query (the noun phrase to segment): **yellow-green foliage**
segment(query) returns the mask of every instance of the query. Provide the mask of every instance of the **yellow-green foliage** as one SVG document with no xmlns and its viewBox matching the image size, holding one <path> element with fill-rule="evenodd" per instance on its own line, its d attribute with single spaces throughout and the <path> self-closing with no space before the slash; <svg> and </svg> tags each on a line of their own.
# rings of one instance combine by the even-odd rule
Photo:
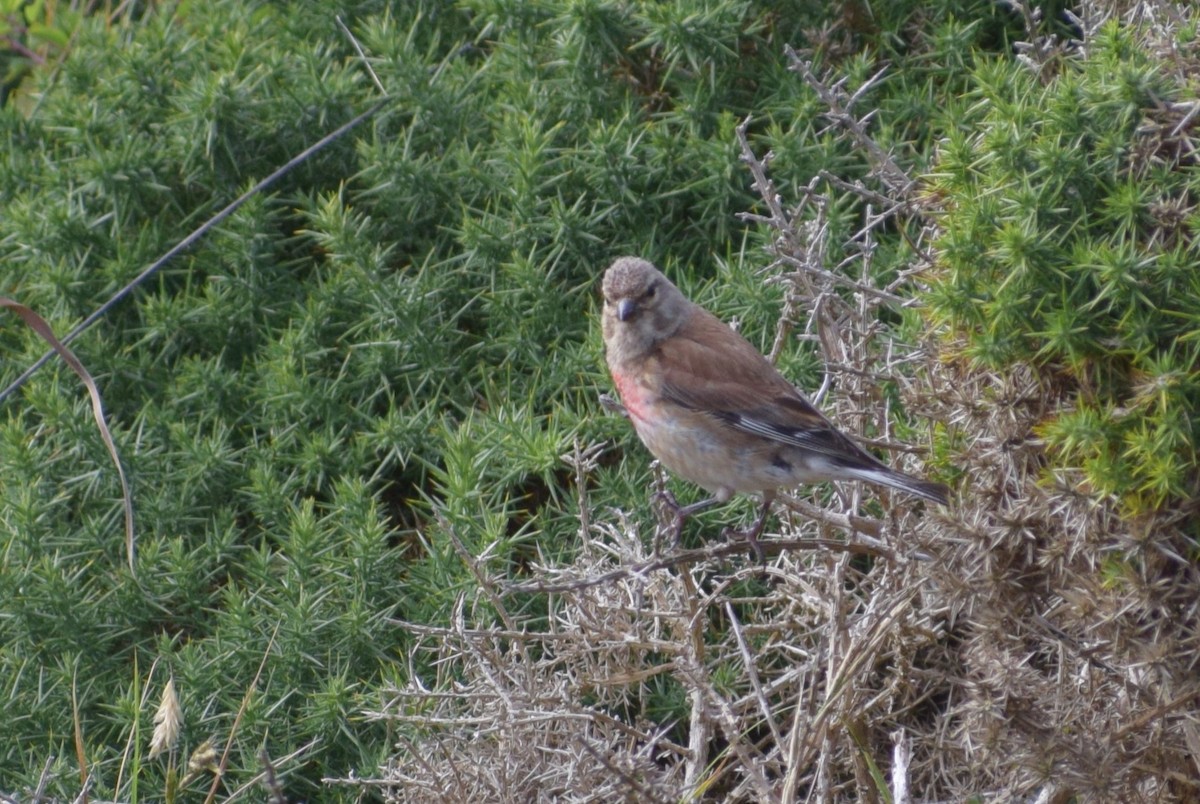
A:
<svg viewBox="0 0 1200 804">
<path fill-rule="evenodd" d="M 1077 405 L 1044 424 L 1043 433 L 1059 465 L 1081 468 L 1093 490 L 1122 497 L 1131 513 L 1154 509 L 1195 492 L 1200 399 L 1200 255 L 1193 208 L 1200 193 L 1200 173 L 1184 139 L 1194 128 L 1171 103 L 1192 96 L 1143 52 L 1130 32 L 1112 23 L 1093 40 L 1085 57 L 1065 61 L 1059 74 L 1043 83 L 1028 69 L 1008 61 L 988 61 L 977 68 L 977 87 L 960 127 L 943 141 L 931 188 L 943 205 L 940 260 L 930 301 L 934 316 L 966 335 L 968 355 L 991 366 L 1030 361 L 1051 381 L 1069 380 L 1077 389 Z"/>
</svg>

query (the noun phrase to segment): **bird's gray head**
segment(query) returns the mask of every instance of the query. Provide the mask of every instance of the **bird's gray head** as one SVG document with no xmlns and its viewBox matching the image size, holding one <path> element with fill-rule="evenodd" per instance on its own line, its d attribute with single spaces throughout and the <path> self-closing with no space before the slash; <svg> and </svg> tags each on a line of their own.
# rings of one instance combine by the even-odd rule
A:
<svg viewBox="0 0 1200 804">
<path fill-rule="evenodd" d="M 604 300 L 604 337 L 611 346 L 613 338 L 620 337 L 628 351 L 647 351 L 663 339 L 673 334 L 684 322 L 690 309 L 690 304 L 680 291 L 651 262 L 635 257 L 623 257 L 616 260 L 605 273 L 602 284 Z"/>
</svg>

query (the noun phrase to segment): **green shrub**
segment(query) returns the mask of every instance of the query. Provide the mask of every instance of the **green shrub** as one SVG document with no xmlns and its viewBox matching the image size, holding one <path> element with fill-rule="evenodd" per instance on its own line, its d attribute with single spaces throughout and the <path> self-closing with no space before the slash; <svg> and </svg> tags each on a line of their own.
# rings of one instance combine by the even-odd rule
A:
<svg viewBox="0 0 1200 804">
<path fill-rule="evenodd" d="M 1042 431 L 1058 465 L 1080 468 L 1093 491 L 1120 496 L 1131 513 L 1149 511 L 1196 494 L 1200 419 L 1193 414 L 1200 406 L 1200 252 L 1193 206 L 1200 193 L 1200 176 L 1183 139 L 1191 128 L 1173 132 L 1183 113 L 1171 114 L 1167 105 L 1187 92 L 1137 45 L 1134 33 L 1112 22 L 1090 44 L 1088 57 L 1063 62 L 1060 73 L 1043 85 L 1030 71 L 1007 61 L 981 63 L 965 118 L 945 137 L 929 188 L 942 207 L 939 264 L 929 299 L 933 316 L 966 335 L 966 355 L 994 367 L 1027 361 L 1038 366 L 1048 382 L 1069 382 L 1077 390 L 1077 404 L 1047 421 Z"/>
</svg>

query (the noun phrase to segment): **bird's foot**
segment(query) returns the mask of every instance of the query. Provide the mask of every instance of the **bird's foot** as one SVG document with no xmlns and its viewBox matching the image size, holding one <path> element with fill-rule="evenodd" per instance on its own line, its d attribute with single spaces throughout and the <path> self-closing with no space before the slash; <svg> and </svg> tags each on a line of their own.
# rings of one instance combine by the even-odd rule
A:
<svg viewBox="0 0 1200 804">
<path fill-rule="evenodd" d="M 745 541 L 758 562 L 762 564 L 765 570 L 766 562 L 766 552 L 757 538 L 762 529 L 761 527 L 753 527 L 746 530 L 742 530 L 726 527 L 722 532 L 722 537 L 730 541 Z"/>
<path fill-rule="evenodd" d="M 670 536 L 670 549 L 676 548 L 680 542 L 683 524 L 688 514 L 687 509 L 679 504 L 673 493 L 665 489 L 659 489 L 652 497 L 652 501 L 657 510 L 657 517 L 661 526 Z"/>
<path fill-rule="evenodd" d="M 745 540 L 758 561 L 766 569 L 766 554 L 758 538 L 764 529 L 774 495 L 773 493 L 764 496 L 758 519 L 750 528 L 744 531 L 726 528 L 723 533 L 726 538 L 732 540 Z"/>
<path fill-rule="evenodd" d="M 667 529 L 671 536 L 671 544 L 672 550 L 679 545 L 684 522 L 694 514 L 707 508 L 720 501 L 717 497 L 705 499 L 685 506 L 680 505 L 673 494 L 665 488 L 661 488 L 651 497 L 658 507 L 660 524 Z"/>
<path fill-rule="evenodd" d="M 611 413 L 614 413 L 623 417 L 629 418 L 628 412 L 624 405 L 614 397 L 606 393 L 599 394 L 599 401 L 602 408 Z"/>
</svg>

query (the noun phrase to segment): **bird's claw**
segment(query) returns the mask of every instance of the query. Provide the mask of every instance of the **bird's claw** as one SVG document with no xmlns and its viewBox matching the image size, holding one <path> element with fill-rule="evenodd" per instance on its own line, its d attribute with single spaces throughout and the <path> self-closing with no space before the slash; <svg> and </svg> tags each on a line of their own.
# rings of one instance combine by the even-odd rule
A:
<svg viewBox="0 0 1200 804">
<path fill-rule="evenodd" d="M 757 538 L 757 534 L 753 528 L 746 530 L 740 530 L 729 527 L 725 527 L 722 532 L 722 537 L 730 541 L 745 541 L 758 562 L 762 564 L 765 570 L 766 564 L 766 553 L 761 543 Z"/>
<path fill-rule="evenodd" d="M 611 413 L 614 413 L 629 419 L 629 414 L 624 405 L 611 395 L 606 393 L 599 394 L 599 401 L 602 408 Z"/>
<path fill-rule="evenodd" d="M 677 547 L 681 539 L 683 524 L 687 514 L 675 497 L 669 490 L 662 489 L 655 492 L 651 500 L 658 505 L 660 524 L 667 525 L 668 516 L 671 536 L 670 545 L 672 549 Z"/>
</svg>

